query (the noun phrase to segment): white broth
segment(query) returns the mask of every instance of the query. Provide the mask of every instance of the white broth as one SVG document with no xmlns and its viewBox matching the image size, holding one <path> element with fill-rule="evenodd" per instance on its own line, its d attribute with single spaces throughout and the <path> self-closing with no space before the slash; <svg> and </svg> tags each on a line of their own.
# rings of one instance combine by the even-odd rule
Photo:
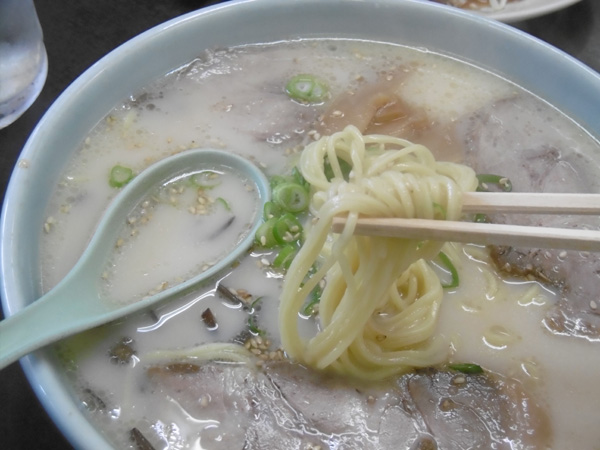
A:
<svg viewBox="0 0 600 450">
<path fill-rule="evenodd" d="M 201 170 L 181 175 L 160 187 L 143 199 L 125 220 L 126 226 L 115 244 L 115 251 L 102 275 L 106 283 L 106 298 L 119 303 L 130 302 L 185 281 L 191 277 L 205 271 L 220 260 L 247 236 L 258 213 L 259 202 L 254 185 L 232 169 L 223 167 L 213 168 L 206 167 Z"/>
<path fill-rule="evenodd" d="M 122 101 L 89 134 L 63 173 L 48 208 L 42 243 L 42 269 L 44 290 L 50 289 L 75 263 L 102 212 L 117 191 L 106 180 L 115 163 L 140 171 L 161 158 L 193 147 L 220 147 L 254 160 L 270 176 L 290 173 L 304 144 L 316 139 L 339 120 L 361 121 L 370 107 L 363 92 L 401 99 L 402 112 L 384 120 L 365 124 L 365 131 L 382 132 L 393 128 L 404 138 L 428 145 L 438 159 L 480 164 L 502 158 L 517 168 L 509 174 L 515 187 L 534 185 L 536 160 L 529 153 L 532 148 L 551 154 L 562 143 L 552 162 L 563 171 L 550 189 L 568 191 L 582 179 L 598 177 L 600 146 L 596 140 L 549 105 L 506 80 L 459 61 L 422 50 L 377 43 L 337 40 L 311 40 L 210 51 Z M 115 448 L 136 448 L 129 435 L 135 427 L 157 448 L 261 448 L 245 431 L 252 421 L 252 403 L 242 404 L 232 396 L 229 411 L 202 410 L 222 394 L 200 394 L 196 385 L 187 396 L 197 396 L 195 410 L 187 404 L 184 382 L 178 389 L 149 378 L 149 368 L 166 361 L 155 352 L 190 348 L 208 343 L 239 342 L 275 361 L 282 359 L 277 322 L 279 295 L 285 271 L 272 266 L 278 252 L 258 246 L 205 286 L 180 298 L 113 324 L 71 338 L 58 346 L 74 393 Z M 475 363 L 491 374 L 516 380 L 546 418 L 549 426 L 536 430 L 539 436 L 510 441 L 514 448 L 535 448 L 528 438 L 553 448 L 596 448 L 599 437 L 592 421 L 600 416 L 597 406 L 600 388 L 593 375 L 600 372 L 600 334 L 583 337 L 547 327 L 546 318 L 565 298 L 562 284 L 502 273 L 485 247 L 450 245 L 444 247 L 460 274 L 460 286 L 445 291 L 436 335 L 448 342 L 448 361 Z M 107 275 L 107 285 L 121 301 L 129 301 L 206 264 L 231 247 L 243 230 L 242 222 L 212 239 L 231 213 L 215 199 L 221 197 L 243 216 L 252 216 L 251 193 L 244 191 L 244 181 L 232 177 L 234 192 L 224 184 L 206 192 L 213 200 L 213 215 L 190 214 L 190 204 L 174 209 L 168 202 L 155 205 L 155 218 L 133 239 L 126 238 Z M 394 428 L 395 440 L 382 431 L 386 421 L 374 425 L 375 415 L 355 425 L 356 433 L 329 431 L 315 418 L 314 429 L 291 424 L 281 448 L 409 448 L 432 434 L 440 448 L 453 448 L 442 436 L 410 426 Z M 519 141 L 497 148 L 492 138 L 474 154 L 468 146 L 500 129 L 505 137 L 513 131 L 493 113 L 496 106 L 527 117 L 526 111 L 535 110 L 535 127 L 525 119 L 512 125 L 528 135 L 527 149 Z M 313 74 L 328 84 L 329 96 L 310 105 L 290 99 L 285 90 L 286 81 L 296 74 Z M 393 380 L 372 386 L 368 404 L 401 414 L 391 402 L 399 389 Z M 314 317 L 302 317 L 303 334 L 311 335 L 317 327 Z M 327 420 L 343 417 L 344 409 L 332 407 Z M 449 276 L 444 267 L 434 260 L 433 264 L 443 280 Z M 196 227 L 206 228 L 205 238 L 191 238 Z M 507 448 L 508 443 L 497 440 L 493 448 Z M 258 427 L 265 437 L 272 432 Z M 588 227 L 600 225 L 592 219 Z"/>
</svg>

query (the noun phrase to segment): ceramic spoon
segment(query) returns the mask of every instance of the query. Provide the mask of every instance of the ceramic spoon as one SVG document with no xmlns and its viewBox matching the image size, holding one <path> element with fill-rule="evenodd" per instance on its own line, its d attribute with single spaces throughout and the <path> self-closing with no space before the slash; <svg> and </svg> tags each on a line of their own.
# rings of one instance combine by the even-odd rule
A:
<svg viewBox="0 0 600 450">
<path fill-rule="evenodd" d="M 269 184 L 262 172 L 248 160 L 228 152 L 210 149 L 198 149 L 184 152 L 155 163 L 135 177 L 110 204 L 81 258 L 63 280 L 45 295 L 0 323 L 0 369 L 31 352 L 68 336 L 109 322 L 150 306 L 176 294 L 181 294 L 216 274 L 231 264 L 251 246 L 256 230 L 260 224 L 263 206 L 270 196 Z M 102 296 L 100 287 L 102 282 L 101 276 L 128 215 L 140 201 L 156 188 L 178 175 L 198 169 L 216 167 L 229 168 L 255 184 L 257 192 L 257 213 L 247 235 L 230 253 L 211 267 L 196 276 L 159 293 L 130 304 L 116 305 Z"/>
</svg>

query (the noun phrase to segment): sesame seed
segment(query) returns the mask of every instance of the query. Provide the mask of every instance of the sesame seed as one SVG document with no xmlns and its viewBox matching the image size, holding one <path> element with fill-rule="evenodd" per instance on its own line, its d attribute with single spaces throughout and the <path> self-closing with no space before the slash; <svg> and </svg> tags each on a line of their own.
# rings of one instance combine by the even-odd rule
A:
<svg viewBox="0 0 600 450">
<path fill-rule="evenodd" d="M 597 305 L 596 301 L 592 300 L 590 302 L 590 307 L 592 310 L 596 310 L 597 309 Z"/>
<path fill-rule="evenodd" d="M 452 383 L 456 385 L 458 385 L 466 383 L 466 378 L 460 374 L 452 379 Z"/>
</svg>

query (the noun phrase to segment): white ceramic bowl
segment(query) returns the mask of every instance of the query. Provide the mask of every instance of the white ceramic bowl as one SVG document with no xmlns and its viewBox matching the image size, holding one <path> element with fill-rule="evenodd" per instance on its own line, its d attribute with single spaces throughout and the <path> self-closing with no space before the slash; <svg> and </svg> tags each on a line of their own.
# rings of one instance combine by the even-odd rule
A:
<svg viewBox="0 0 600 450">
<path fill-rule="evenodd" d="M 39 123 L 23 150 L 20 161 L 27 161 L 15 169 L 6 195 L 1 225 L 1 256 L 2 298 L 5 315 L 11 315 L 40 295 L 40 276 L 38 266 L 38 249 L 45 205 L 63 167 L 89 130 L 115 105 L 139 87 L 197 56 L 202 49 L 311 36 L 347 37 L 398 43 L 426 48 L 458 57 L 506 77 L 547 100 L 571 116 L 595 135 L 600 136 L 600 76 L 571 57 L 519 31 L 478 16 L 428 2 L 412 0 L 285 0 L 242 0 L 222 4 L 182 16 L 148 31 L 123 45 L 99 61 L 75 81 L 58 99 Z M 53 419 L 75 447 L 101 449 L 110 447 L 86 419 L 73 399 L 60 371 L 54 366 L 51 353 L 42 351 L 22 359 L 22 365 L 39 398 Z"/>
</svg>

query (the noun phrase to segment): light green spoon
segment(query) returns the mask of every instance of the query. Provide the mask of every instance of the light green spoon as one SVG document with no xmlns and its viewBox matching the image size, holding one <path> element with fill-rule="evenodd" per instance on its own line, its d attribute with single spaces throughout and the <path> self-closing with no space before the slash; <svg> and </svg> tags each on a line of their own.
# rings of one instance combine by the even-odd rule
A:
<svg viewBox="0 0 600 450">
<path fill-rule="evenodd" d="M 0 322 L 0 369 L 31 352 L 68 336 L 109 322 L 145 308 L 173 296 L 187 291 L 230 265 L 251 246 L 256 230 L 260 225 L 263 207 L 270 195 L 269 183 L 260 169 L 246 159 L 224 151 L 209 149 L 198 149 L 184 152 L 157 162 L 134 178 L 110 204 L 81 258 L 63 280 L 45 295 L 22 310 Z M 255 184 L 258 195 L 255 219 L 246 236 L 229 254 L 214 265 L 196 276 L 154 295 L 130 304 L 116 305 L 101 296 L 101 276 L 127 216 L 141 200 L 159 186 L 179 175 L 207 165 L 232 169 Z"/>
</svg>

